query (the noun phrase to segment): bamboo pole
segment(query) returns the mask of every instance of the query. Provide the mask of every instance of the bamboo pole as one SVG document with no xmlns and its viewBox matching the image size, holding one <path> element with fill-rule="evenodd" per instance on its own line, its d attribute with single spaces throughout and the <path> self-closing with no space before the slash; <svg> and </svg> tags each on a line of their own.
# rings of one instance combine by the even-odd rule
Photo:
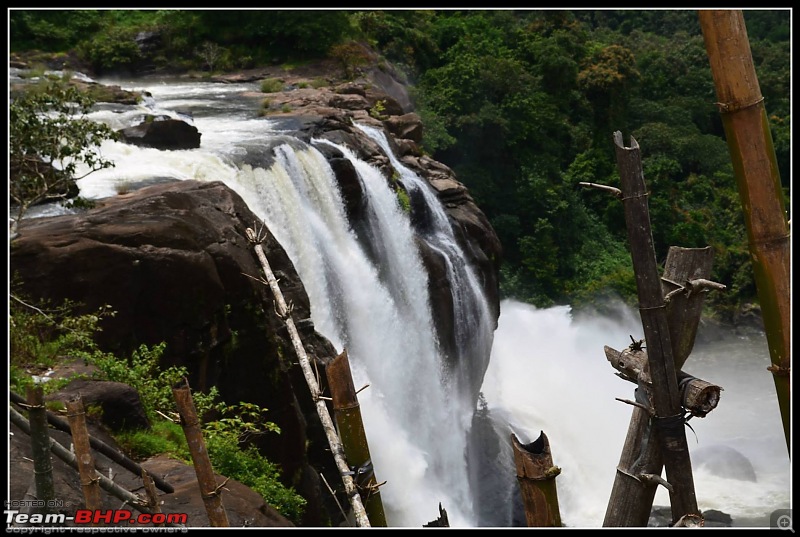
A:
<svg viewBox="0 0 800 537">
<path fill-rule="evenodd" d="M 557 493 L 556 478 L 561 472 L 560 468 L 554 465 L 548 439 L 542 431 L 539 438 L 533 442 L 523 445 L 513 433 L 511 437 L 517 476 L 525 509 L 526 522 L 529 527 L 562 527 Z"/>
<path fill-rule="evenodd" d="M 327 365 L 326 372 L 333 402 L 335 420 L 346 458 L 355 471 L 355 480 L 360 491 L 366 512 L 373 527 L 386 527 L 387 523 L 380 493 L 378 482 L 373 470 L 368 442 L 364 427 L 356 390 L 353 381 L 347 352 L 345 350 Z"/>
<path fill-rule="evenodd" d="M 51 507 L 54 503 L 55 497 L 52 462 L 50 454 L 50 438 L 47 423 L 42 386 L 37 384 L 27 388 L 28 410 L 30 422 L 31 449 L 34 468 L 34 481 L 37 500 L 42 501 L 41 513 L 51 513 Z"/>
<path fill-rule="evenodd" d="M 113 461 L 137 475 L 141 475 L 142 467 L 137 463 L 107 444 L 89 435 L 89 442 L 92 448 L 104 455 Z M 56 429 L 66 433 L 71 434 L 71 427 L 67 421 L 47 411 L 47 422 Z M 171 494 L 175 489 L 168 483 L 158 476 L 150 475 L 158 489 Z M 20 405 L 24 405 L 25 401 L 22 397 L 14 392 L 9 392 L 11 402 Z"/>
<path fill-rule="evenodd" d="M 66 402 L 68 420 L 70 425 L 74 448 L 79 467 L 79 471 L 86 509 L 95 511 L 102 509 L 99 482 L 96 478 L 95 461 L 91 451 L 85 417 L 84 407 L 79 393 L 77 396 Z M 100 525 L 96 523 L 92 525 Z"/>
<path fill-rule="evenodd" d="M 262 237 L 254 232 L 251 228 L 247 228 L 246 233 L 249 241 L 254 244 L 254 249 L 261 264 L 267 279 L 265 283 L 269 286 L 273 294 L 277 307 L 277 313 L 285 322 L 305 378 L 328 440 L 330 448 L 344 485 L 346 494 L 354 512 L 356 523 L 359 527 L 370 527 L 370 522 L 360 496 L 350 475 L 351 471 L 347 464 L 343 448 L 324 400 L 320 396 L 319 385 L 311 368 L 310 362 L 288 307 L 261 245 Z"/>
<path fill-rule="evenodd" d="M 121 487 L 106 477 L 99 473 L 97 473 L 100 485 L 103 490 L 123 501 L 125 505 L 129 505 L 141 513 L 145 513 L 152 514 L 152 510 L 148 506 L 140 497 Z M 79 466 L 78 465 L 77 457 L 68 449 L 50 437 L 49 442 L 49 450 L 60 459 L 77 471 Z M 27 419 L 12 407 L 10 407 L 10 421 L 28 435 L 32 433 L 31 426 Z"/>
<path fill-rule="evenodd" d="M 715 86 L 719 109 L 731 156 L 746 225 L 753 270 L 769 348 L 772 372 L 788 448 L 790 444 L 790 364 L 791 360 L 790 235 L 779 172 L 767 115 L 755 70 L 743 16 L 742 10 L 698 10 L 699 17 Z"/>
<path fill-rule="evenodd" d="M 218 485 L 208 454 L 187 379 L 183 378 L 172 390 L 179 412 L 182 426 L 188 445 L 192 459 L 201 495 L 209 520 L 211 527 L 229 527 L 227 515 L 221 500 L 221 493 L 223 485 Z"/>
<path fill-rule="evenodd" d="M 638 142 L 631 137 L 631 147 L 624 147 L 621 131 L 614 132 L 617 162 L 620 174 L 626 223 L 639 300 L 639 309 L 647 345 L 649 374 L 652 381 L 650 401 L 655 412 L 652 418 L 668 479 L 673 489 L 670 494 L 673 522 L 688 514 L 699 514 L 695 493 L 691 464 L 685 430 L 666 309 L 654 250 L 645 185 Z"/>
</svg>

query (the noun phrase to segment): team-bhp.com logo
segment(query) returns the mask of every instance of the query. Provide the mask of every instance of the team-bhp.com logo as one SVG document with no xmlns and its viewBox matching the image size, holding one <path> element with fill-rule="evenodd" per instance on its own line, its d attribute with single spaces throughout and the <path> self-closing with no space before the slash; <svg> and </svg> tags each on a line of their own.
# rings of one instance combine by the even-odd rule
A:
<svg viewBox="0 0 800 537">
<path fill-rule="evenodd" d="M 185 513 L 135 513 L 129 510 L 95 510 L 81 509 L 77 510 L 74 516 L 68 516 L 62 513 L 22 513 L 18 510 L 6 509 L 5 513 L 7 526 L 25 525 L 64 526 L 69 522 L 77 526 L 99 526 L 132 525 L 136 524 L 141 525 L 168 526 L 185 525 L 189 516 Z"/>
</svg>

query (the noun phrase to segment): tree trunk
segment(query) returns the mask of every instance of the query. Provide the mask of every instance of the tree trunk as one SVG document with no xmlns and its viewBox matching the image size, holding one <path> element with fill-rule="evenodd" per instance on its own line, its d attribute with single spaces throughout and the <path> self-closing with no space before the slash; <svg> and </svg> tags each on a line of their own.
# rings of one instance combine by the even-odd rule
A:
<svg viewBox="0 0 800 537">
<path fill-rule="evenodd" d="M 790 443 L 790 377 L 791 347 L 790 252 L 789 227 L 779 173 L 767 115 L 755 70 L 743 16 L 741 10 L 700 10 L 698 13 L 717 94 L 719 108 L 731 156 L 746 225 L 754 275 L 769 347 L 772 372 L 788 448 Z"/>
</svg>

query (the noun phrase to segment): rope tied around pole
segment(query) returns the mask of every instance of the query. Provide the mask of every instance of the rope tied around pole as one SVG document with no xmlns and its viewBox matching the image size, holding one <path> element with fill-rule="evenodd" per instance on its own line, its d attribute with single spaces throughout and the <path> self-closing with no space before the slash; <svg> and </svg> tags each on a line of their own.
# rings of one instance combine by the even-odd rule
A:
<svg viewBox="0 0 800 537">
<path fill-rule="evenodd" d="M 764 102 L 764 98 L 762 95 L 760 98 L 754 101 L 747 102 L 745 101 L 734 101 L 726 103 L 717 102 L 713 103 L 718 107 L 720 113 L 732 113 L 738 111 L 743 110 L 757 106 Z"/>
<path fill-rule="evenodd" d="M 639 311 L 647 311 L 660 309 L 664 309 L 667 307 L 665 302 L 660 305 L 647 307 L 641 307 L 643 306 L 638 307 Z"/>
<path fill-rule="evenodd" d="M 91 485 L 98 484 L 101 482 L 100 477 L 95 476 L 97 477 L 91 478 L 90 478 L 88 482 L 85 482 L 81 481 L 81 485 L 83 486 L 87 486 Z"/>
<path fill-rule="evenodd" d="M 650 192 L 642 192 L 644 193 L 640 193 L 628 196 L 621 197 L 620 200 L 624 202 L 624 201 L 632 199 L 636 199 L 649 197 Z"/>
<path fill-rule="evenodd" d="M 786 367 L 772 364 L 774 365 L 767 366 L 767 370 L 771 372 L 774 376 L 785 377 L 790 377 L 790 367 Z"/>
<path fill-rule="evenodd" d="M 231 478 L 225 477 L 227 478 L 212 491 L 207 493 L 203 493 L 202 497 L 205 499 L 209 499 L 221 496 L 223 490 L 228 491 L 230 490 L 224 487 Z"/>
</svg>

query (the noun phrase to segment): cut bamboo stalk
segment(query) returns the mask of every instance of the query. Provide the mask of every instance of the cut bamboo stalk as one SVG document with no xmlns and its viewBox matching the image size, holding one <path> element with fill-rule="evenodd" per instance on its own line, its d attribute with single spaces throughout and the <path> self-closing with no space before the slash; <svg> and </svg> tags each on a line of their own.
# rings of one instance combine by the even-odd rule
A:
<svg viewBox="0 0 800 537">
<path fill-rule="evenodd" d="M 705 289 L 699 289 L 691 282 L 710 278 L 714 255 L 712 247 L 698 248 L 686 248 L 670 246 L 661 279 L 662 291 L 666 301 L 667 296 L 671 297 L 667 304 L 667 315 L 675 367 L 675 371 L 680 371 L 693 349 L 703 309 Z"/>
<path fill-rule="evenodd" d="M 124 502 L 125 505 L 129 505 L 141 513 L 146 513 L 150 514 L 153 512 L 142 498 L 121 487 L 106 477 L 99 473 L 97 475 L 101 488 Z M 60 459 L 77 471 L 78 469 L 78 462 L 74 453 L 53 439 L 49 437 L 49 450 Z M 27 434 L 31 435 L 31 426 L 27 419 L 12 407 L 10 407 L 10 421 Z"/>
<path fill-rule="evenodd" d="M 311 398 L 315 405 L 328 441 L 330 448 L 344 485 L 346 494 L 353 510 L 356 522 L 359 527 L 370 527 L 370 522 L 360 496 L 350 475 L 351 471 L 347 464 L 343 448 L 324 400 L 320 396 L 320 389 L 298 331 L 291 315 L 291 311 L 287 305 L 261 244 L 262 239 L 252 229 L 247 228 L 246 232 L 248 239 L 253 245 L 266 277 L 266 283 L 272 291 L 277 307 L 277 313 L 285 322 L 303 373 L 310 391 Z"/>
<path fill-rule="evenodd" d="M 654 412 L 650 399 L 650 379 L 646 351 L 633 345 L 621 352 L 605 345 L 606 357 L 622 378 L 636 384 L 634 407 L 627 435 L 624 443 L 603 525 L 607 527 L 645 527 L 648 522 L 657 485 L 663 483 L 645 476 L 661 476 L 663 463 L 655 432 L 650 420 Z M 682 366 L 693 348 L 700 319 L 706 289 L 725 287 L 718 284 L 701 285 L 691 282 L 706 282 L 711 273 L 712 252 L 710 248 L 690 249 L 672 246 L 669 251 L 661 281 L 664 297 L 676 370 Z M 680 371 L 676 374 L 682 403 L 693 406 L 689 410 L 695 415 L 705 415 L 718 403 L 720 388 L 715 392 L 700 390 L 705 397 L 687 397 L 686 391 L 694 388 L 683 381 L 688 375 Z"/>
<path fill-rule="evenodd" d="M 211 527 L 229 527 L 228 519 L 221 498 L 222 485 L 218 485 L 208 454 L 191 394 L 188 382 L 185 378 L 172 389 L 181 419 L 181 423 L 188 445 L 192 459 L 201 495 L 209 520 Z"/>
<path fill-rule="evenodd" d="M 30 425 L 31 449 L 34 468 L 34 481 L 37 500 L 42 501 L 41 513 L 50 513 L 54 504 L 55 496 L 52 462 L 50 452 L 50 438 L 47 423 L 42 386 L 37 384 L 27 388 L 28 410 Z"/>
<path fill-rule="evenodd" d="M 79 466 L 79 472 L 86 509 L 94 511 L 102 509 L 99 482 L 96 477 L 95 461 L 90 448 L 88 431 L 86 424 L 84 408 L 80 394 L 66 402 L 68 422 L 70 426 L 74 449 Z M 92 525 L 99 525 L 98 522 Z"/>
<path fill-rule="evenodd" d="M 670 495 L 673 523 L 688 514 L 699 514 L 695 493 L 691 464 L 685 430 L 666 309 L 654 250 L 645 183 L 638 143 L 631 137 L 631 147 L 624 147 L 621 131 L 614 132 L 617 162 L 620 174 L 623 205 L 639 301 L 639 309 L 647 345 L 649 373 L 652 381 L 650 401 L 655 411 L 652 420 L 655 426 L 668 481 L 674 488 Z"/>
<path fill-rule="evenodd" d="M 699 10 L 698 14 L 709 60 L 723 126 L 731 156 L 746 225 L 752 265 L 769 348 L 772 373 L 784 428 L 786 444 L 790 446 L 790 372 L 791 352 L 790 233 L 781 181 L 767 115 L 754 66 L 742 10 Z"/>
<path fill-rule="evenodd" d="M 333 402 L 335 420 L 346 458 L 350 465 L 355 468 L 355 480 L 372 527 L 386 527 L 387 523 L 379 489 L 379 484 L 373 470 L 370 451 L 355 387 L 353 381 L 347 352 L 345 350 L 327 365 L 326 372 Z"/>
<path fill-rule="evenodd" d="M 721 392 L 723 388 L 679 370 L 677 377 L 682 406 L 694 416 L 704 417 L 718 405 Z M 608 346 L 603 346 L 606 357 L 613 367 L 619 371 L 618 376 L 623 379 L 638 384 L 638 376 L 647 364 L 647 356 L 646 351 L 632 351 L 628 349 L 619 351 Z"/>
<path fill-rule="evenodd" d="M 123 467 L 137 475 L 141 475 L 142 467 L 137 463 L 107 444 L 97 439 L 90 435 L 89 440 L 91 447 Z M 71 429 L 69 423 L 65 420 L 47 411 L 47 422 L 56 429 L 66 433 L 71 434 Z M 160 477 L 152 474 L 151 477 L 158 488 L 166 493 L 170 493 L 174 492 L 174 488 Z M 10 401 L 19 405 L 24 405 L 25 401 L 22 397 L 14 392 L 10 392 Z"/>
<path fill-rule="evenodd" d="M 525 509 L 526 522 L 529 527 L 562 527 L 557 493 L 556 478 L 562 470 L 554 465 L 548 438 L 542 431 L 538 439 L 528 444 L 522 444 L 514 433 L 511 437 L 517 476 Z"/>
</svg>

